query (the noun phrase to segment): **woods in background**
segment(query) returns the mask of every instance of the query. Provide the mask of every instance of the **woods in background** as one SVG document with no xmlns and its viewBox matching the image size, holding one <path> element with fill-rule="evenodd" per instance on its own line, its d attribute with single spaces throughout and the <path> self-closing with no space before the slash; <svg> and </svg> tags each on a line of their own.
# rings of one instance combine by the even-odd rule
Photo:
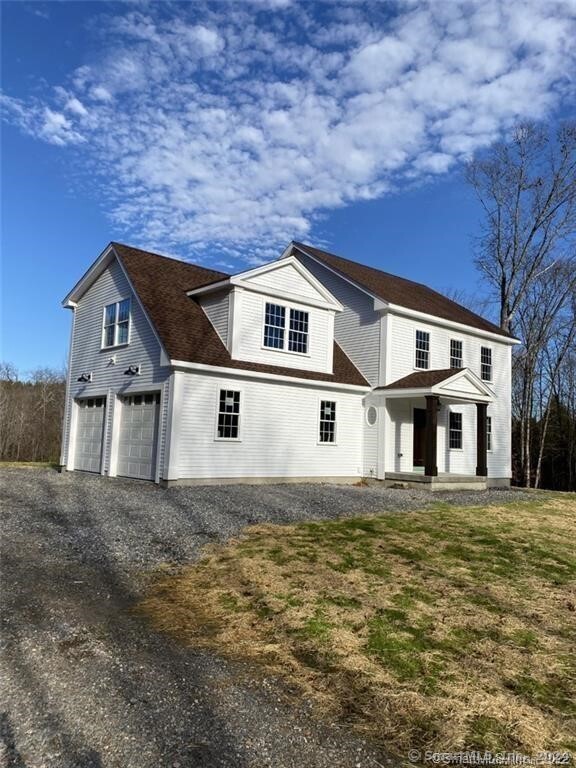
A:
<svg viewBox="0 0 576 768">
<path fill-rule="evenodd" d="M 59 461 L 62 424 L 64 412 L 65 392 L 65 371 L 47 368 L 39 368 L 32 372 L 25 380 L 21 379 L 15 367 L 8 363 L 0 363 L 0 461 Z"/>
<path fill-rule="evenodd" d="M 498 143 L 468 166 L 468 178 L 484 210 L 483 235 L 479 243 L 476 263 L 498 305 L 500 327 L 523 341 L 513 352 L 513 469 L 515 482 L 524 486 L 576 490 L 575 443 L 576 401 L 576 123 L 566 123 L 551 137 L 541 125 L 525 124 L 517 127 L 509 143 Z"/>
</svg>

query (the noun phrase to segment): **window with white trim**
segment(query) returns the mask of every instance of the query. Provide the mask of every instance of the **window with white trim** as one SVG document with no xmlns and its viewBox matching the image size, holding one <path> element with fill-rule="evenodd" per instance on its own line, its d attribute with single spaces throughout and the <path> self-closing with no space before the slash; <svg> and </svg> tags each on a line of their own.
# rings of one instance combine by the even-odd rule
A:
<svg viewBox="0 0 576 768">
<path fill-rule="evenodd" d="M 488 347 L 481 347 L 481 379 L 484 381 L 491 382 L 493 370 L 492 369 L 492 349 Z"/>
<path fill-rule="evenodd" d="M 488 451 L 492 450 L 492 416 L 486 416 L 486 447 Z"/>
<path fill-rule="evenodd" d="M 457 412 L 450 412 L 449 417 L 449 445 L 450 449 L 462 449 L 462 414 Z"/>
<path fill-rule="evenodd" d="M 321 400 L 320 405 L 319 432 L 319 443 L 335 443 L 336 431 L 336 402 Z"/>
<path fill-rule="evenodd" d="M 267 302 L 265 308 L 264 331 L 264 347 L 303 354 L 307 354 L 308 350 L 309 315 L 307 311 L 289 308 L 288 315 L 288 329 L 286 329 L 287 307 Z"/>
<path fill-rule="evenodd" d="M 429 365 L 430 335 L 428 331 L 416 330 L 415 355 L 415 368 L 428 369 Z"/>
<path fill-rule="evenodd" d="M 455 369 L 463 367 L 463 341 L 456 339 L 450 339 L 450 368 Z"/>
<path fill-rule="evenodd" d="M 221 389 L 219 393 L 218 421 L 217 436 L 220 439 L 239 439 L 240 434 L 239 430 L 240 424 L 240 402 L 241 392 L 237 391 Z"/>
<path fill-rule="evenodd" d="M 284 349 L 285 323 L 286 307 L 270 303 L 266 303 L 265 313 L 264 336 L 264 346 L 277 349 Z"/>
<path fill-rule="evenodd" d="M 129 339 L 130 311 L 130 299 L 128 298 L 105 306 L 104 310 L 102 346 L 106 348 L 116 346 L 127 344 Z"/>
</svg>

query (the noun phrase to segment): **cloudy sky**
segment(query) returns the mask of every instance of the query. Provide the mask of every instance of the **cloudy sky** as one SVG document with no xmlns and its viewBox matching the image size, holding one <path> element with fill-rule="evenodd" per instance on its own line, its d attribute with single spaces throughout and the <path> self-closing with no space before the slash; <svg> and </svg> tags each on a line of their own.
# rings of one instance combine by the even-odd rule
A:
<svg viewBox="0 0 576 768">
<path fill-rule="evenodd" d="M 347 256 L 444 288 L 475 290 L 471 243 L 481 213 L 460 179 L 463 163 L 501 137 L 520 119 L 555 121 L 574 114 L 576 3 L 572 0 L 482 2 L 293 2 L 254 2 L 3 3 L 3 243 L 5 310 L 18 327 L 5 336 L 3 355 L 24 367 L 63 360 L 67 319 L 57 302 L 111 238 L 234 271 L 276 256 L 291 239 L 307 240 Z M 20 315 L 22 289 L 33 292 L 36 313 L 46 318 L 46 330 L 31 340 L 28 321 Z"/>
</svg>

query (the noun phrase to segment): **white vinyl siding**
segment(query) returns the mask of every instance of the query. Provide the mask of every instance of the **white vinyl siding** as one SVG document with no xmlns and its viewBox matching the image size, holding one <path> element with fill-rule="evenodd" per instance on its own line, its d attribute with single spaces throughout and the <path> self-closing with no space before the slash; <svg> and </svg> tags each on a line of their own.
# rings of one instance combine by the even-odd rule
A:
<svg viewBox="0 0 576 768">
<path fill-rule="evenodd" d="M 211 322 L 226 347 L 229 341 L 229 331 L 228 327 L 229 321 L 229 291 L 220 291 L 200 297 L 199 303 Z"/>
<path fill-rule="evenodd" d="M 333 312 L 320 308 L 293 303 L 288 304 L 244 289 L 235 298 L 236 312 L 234 322 L 239 324 L 234 333 L 238 341 L 232 356 L 236 359 L 298 369 L 325 372 L 332 372 L 333 333 Z M 266 304 L 285 307 L 285 330 L 283 336 L 284 348 L 272 348 L 264 345 L 264 329 L 266 322 Z M 299 310 L 308 314 L 308 346 L 306 355 L 288 350 L 289 309 Z"/>
<path fill-rule="evenodd" d="M 374 310 L 374 300 L 361 291 L 309 257 L 298 253 L 298 259 L 332 294 L 343 306 L 343 311 L 335 314 L 335 338 L 344 351 L 373 387 L 384 383 L 379 381 L 380 341 L 380 317 Z"/>
<path fill-rule="evenodd" d="M 493 381 L 488 384 L 496 399 L 489 407 L 492 423 L 492 449 L 488 456 L 488 476 L 495 478 L 511 477 L 511 346 L 491 340 L 488 344 L 492 350 L 492 365 Z M 389 355 L 390 364 L 385 383 L 391 383 L 413 372 L 415 330 L 421 329 L 429 331 L 431 339 L 430 352 L 430 369 L 448 369 L 450 365 L 450 339 L 454 338 L 454 331 L 439 324 L 428 324 L 395 314 L 388 313 L 390 346 Z M 476 466 L 476 405 L 457 406 L 463 417 L 463 451 L 450 451 L 447 446 L 448 414 L 449 406 L 443 407 L 439 415 L 438 426 L 438 471 L 459 474 L 474 474 Z M 390 439 L 386 441 L 386 470 L 391 471 L 411 471 L 413 435 L 411 421 L 411 407 L 424 407 L 424 400 L 419 405 L 413 401 L 394 401 L 388 400 Z M 462 341 L 463 366 L 470 368 L 480 379 L 481 346 L 488 346 L 486 340 L 476 334 L 459 332 L 458 336 Z M 396 456 L 401 452 L 403 457 Z"/>
<path fill-rule="evenodd" d="M 63 437 L 63 465 L 73 465 L 73 456 L 69 455 L 69 447 L 76 436 L 70 433 L 74 410 L 73 402 L 79 398 L 107 396 L 108 402 L 105 416 L 102 467 L 104 473 L 111 472 L 110 462 L 114 415 L 116 411 L 112 404 L 118 393 L 127 394 L 161 388 L 170 375 L 169 367 L 161 365 L 161 346 L 136 297 L 132 295 L 130 286 L 118 262 L 114 260 L 80 299 L 75 310 L 70 360 L 70 391 Z M 109 349 L 101 349 L 102 334 L 103 307 L 121 300 L 131 298 L 130 345 Z M 140 365 L 140 375 L 127 377 L 124 373 L 130 365 Z M 83 372 L 92 372 L 92 382 L 84 383 L 77 381 Z M 164 436 L 164 423 L 160 428 Z M 167 415 L 164 407 L 161 415 Z M 160 448 L 164 451 L 164 441 Z"/>
<path fill-rule="evenodd" d="M 303 386 L 299 383 L 271 382 L 237 378 L 224 379 L 210 373 L 176 372 L 181 382 L 181 398 L 177 476 L 183 478 L 318 477 L 360 476 L 362 472 L 363 393 L 337 392 L 313 386 Z M 223 390 L 241 391 L 241 441 L 214 439 L 214 427 L 206 415 L 214 412 L 219 392 Z M 347 438 L 329 447 L 318 443 L 319 400 L 337 401 L 338 431 Z"/>
</svg>

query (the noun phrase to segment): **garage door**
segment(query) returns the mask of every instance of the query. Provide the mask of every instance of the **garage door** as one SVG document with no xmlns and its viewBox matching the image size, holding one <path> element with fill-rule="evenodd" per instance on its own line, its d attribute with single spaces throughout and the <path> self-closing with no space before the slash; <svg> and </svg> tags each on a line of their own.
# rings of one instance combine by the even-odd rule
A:
<svg viewBox="0 0 576 768">
<path fill-rule="evenodd" d="M 156 450 L 160 396 L 159 393 L 149 393 L 123 397 L 120 430 L 117 474 L 123 476 L 153 480 L 155 475 Z"/>
<path fill-rule="evenodd" d="M 78 414 L 76 434 L 75 460 L 74 465 L 75 469 L 99 473 L 101 469 L 102 444 L 106 409 L 106 398 L 89 398 L 78 400 Z"/>
</svg>

